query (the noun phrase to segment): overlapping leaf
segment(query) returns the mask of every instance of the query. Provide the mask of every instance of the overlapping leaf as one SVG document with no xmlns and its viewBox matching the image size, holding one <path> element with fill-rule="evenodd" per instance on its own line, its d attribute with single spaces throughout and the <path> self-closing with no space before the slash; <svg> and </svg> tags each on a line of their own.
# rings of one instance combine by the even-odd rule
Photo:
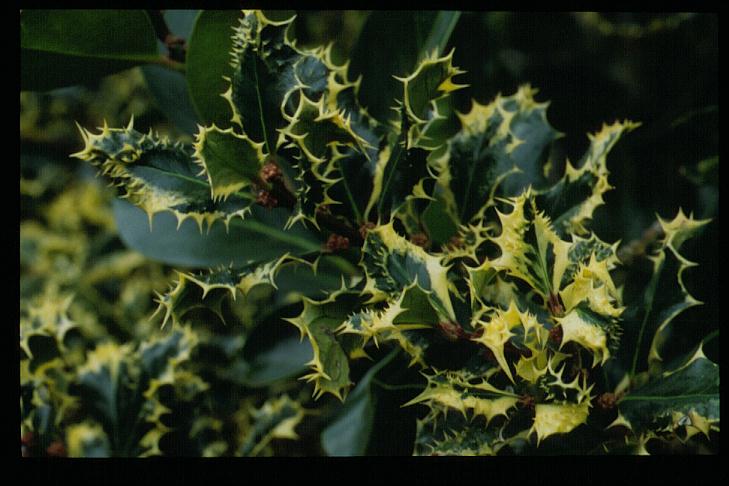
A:
<svg viewBox="0 0 729 486">
<path fill-rule="evenodd" d="M 85 144 L 84 150 L 73 155 L 96 166 L 102 174 L 110 178 L 113 183 L 123 189 L 125 198 L 145 211 L 150 219 L 158 212 L 167 211 L 174 213 L 180 224 L 186 219 L 191 218 L 202 228 L 204 223 L 210 226 L 216 221 L 221 221 L 227 225 L 233 217 L 244 217 L 250 210 L 250 205 L 255 198 L 250 191 L 237 193 L 219 201 L 213 200 L 212 195 L 221 193 L 210 186 L 207 179 L 200 174 L 200 168 L 195 162 L 192 148 L 178 142 L 174 144 L 150 134 L 144 135 L 134 130 L 131 121 L 127 129 L 111 129 L 105 126 L 98 135 L 81 129 Z M 213 182 L 217 184 L 218 172 L 214 171 Z M 231 192 L 223 190 L 223 195 Z"/>
<path fill-rule="evenodd" d="M 676 368 L 664 372 L 647 383 L 626 393 L 618 403 L 619 416 L 613 425 L 625 425 L 637 436 L 656 436 L 681 433 L 684 440 L 700 432 L 708 437 L 711 430 L 718 430 L 720 418 L 720 389 L 719 366 L 706 358 L 700 346 L 694 354 Z"/>
</svg>

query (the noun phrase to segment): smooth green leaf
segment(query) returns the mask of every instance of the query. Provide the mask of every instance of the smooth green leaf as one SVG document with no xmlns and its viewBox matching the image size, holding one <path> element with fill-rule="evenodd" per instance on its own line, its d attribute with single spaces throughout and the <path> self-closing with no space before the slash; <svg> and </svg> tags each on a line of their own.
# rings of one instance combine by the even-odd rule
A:
<svg viewBox="0 0 729 486">
<path fill-rule="evenodd" d="M 328 456 L 360 456 L 365 454 L 372 431 L 376 405 L 376 396 L 372 389 L 372 381 L 378 372 L 388 364 L 398 354 L 396 349 L 375 365 L 370 368 L 347 398 L 342 408 L 322 432 L 321 437 L 322 447 Z"/>
<path fill-rule="evenodd" d="M 148 15 L 142 10 L 25 10 L 20 13 L 21 66 L 21 89 L 45 90 L 84 82 L 141 64 L 158 61 L 160 57 L 155 33 Z"/>
<path fill-rule="evenodd" d="M 147 65 L 141 67 L 147 86 L 159 108 L 180 131 L 191 136 L 197 131 L 198 118 L 193 108 L 187 88 L 185 77 L 182 73 L 170 70 L 161 66 Z"/>
<path fill-rule="evenodd" d="M 269 260 L 286 252 L 301 255 L 319 251 L 321 244 L 313 233 L 298 225 L 288 230 L 282 230 L 287 218 L 287 212 L 282 209 L 265 210 L 254 208 L 255 219 L 231 221 L 227 233 L 224 225 L 215 225 L 206 233 L 200 233 L 199 228 L 192 221 L 184 221 L 177 230 L 177 222 L 173 214 L 163 213 L 155 216 L 151 231 L 146 213 L 124 201 L 116 200 L 113 204 L 115 217 L 120 235 L 125 244 L 155 261 L 181 267 L 211 267 L 219 265 L 238 265 Z"/>
<path fill-rule="evenodd" d="M 250 366 L 244 380 L 247 386 L 256 387 L 264 387 L 284 379 L 297 376 L 306 369 L 307 363 L 314 357 L 310 341 L 302 341 L 295 337 L 278 340 L 274 345 L 269 348 L 257 352 L 249 362 Z"/>
</svg>

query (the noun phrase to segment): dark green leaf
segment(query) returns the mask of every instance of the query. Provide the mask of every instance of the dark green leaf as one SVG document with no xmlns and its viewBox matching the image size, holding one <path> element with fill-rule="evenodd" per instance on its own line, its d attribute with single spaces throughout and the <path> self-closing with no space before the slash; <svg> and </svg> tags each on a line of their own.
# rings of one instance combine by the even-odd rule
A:
<svg viewBox="0 0 729 486">
<path fill-rule="evenodd" d="M 147 65 L 141 67 L 147 86 L 152 94 L 159 108 L 176 127 L 184 133 L 191 135 L 197 132 L 198 118 L 193 108 L 188 91 L 185 76 L 181 73 L 159 66 Z"/>
<path fill-rule="evenodd" d="M 443 50 L 459 16 L 458 12 L 412 11 L 375 11 L 369 15 L 351 55 L 350 73 L 353 78 L 362 75 L 362 82 L 359 93 L 362 104 L 375 119 L 383 121 L 393 118 L 395 114 L 391 109 L 395 99 L 402 98 L 402 85 L 391 76 L 404 76 L 413 71 L 418 61 L 426 53 L 437 47 Z"/>
<path fill-rule="evenodd" d="M 282 229 L 287 219 L 287 212 L 282 209 L 267 210 L 254 208 L 254 218 L 246 221 L 236 220 L 231 222 L 227 233 L 224 225 L 215 225 L 206 233 L 201 233 L 197 225 L 190 221 L 183 222 L 178 231 L 176 218 L 170 213 L 159 214 L 154 219 L 151 232 L 147 216 L 144 212 L 124 201 L 116 200 L 114 204 L 114 212 L 120 236 L 126 245 L 153 260 L 172 265 L 184 267 L 211 267 L 219 265 L 244 265 L 253 261 L 257 262 L 269 260 L 287 252 L 300 255 L 319 251 L 321 244 L 312 233 L 298 225 L 286 231 Z"/>
<path fill-rule="evenodd" d="M 232 43 L 233 27 L 236 26 L 241 15 L 240 11 L 232 10 L 207 10 L 200 12 L 196 19 L 193 30 L 188 43 L 188 49 L 186 57 L 186 75 L 189 92 L 192 103 L 201 120 L 206 124 L 216 124 L 220 126 L 229 126 L 231 117 L 230 107 L 221 96 L 228 89 L 228 84 L 222 77 L 230 77 L 233 72 L 230 62 L 230 47 Z"/>
<path fill-rule="evenodd" d="M 678 369 L 665 373 L 643 386 L 629 392 L 618 404 L 619 411 L 629 423 L 636 434 L 648 429 L 662 428 L 668 426 L 673 428 L 677 425 L 692 424 L 690 413 L 710 422 L 718 422 L 720 414 L 720 378 L 718 365 L 710 361 L 699 351 L 692 359 Z M 672 424 L 676 412 L 688 417 Z"/>
<path fill-rule="evenodd" d="M 377 373 L 396 356 L 396 350 L 370 368 L 347 398 L 343 406 L 329 425 L 321 433 L 321 445 L 328 456 L 357 456 L 364 455 L 372 432 L 376 403 L 376 397 L 372 389 L 372 381 Z"/>
<path fill-rule="evenodd" d="M 21 89 L 45 90 L 84 82 L 141 64 L 159 61 L 159 56 L 155 33 L 149 18 L 144 10 L 23 10 L 20 16 L 21 44 Z"/>
<path fill-rule="evenodd" d="M 250 361 L 250 367 L 244 381 L 250 387 L 262 387 L 270 385 L 280 380 L 297 376 L 305 370 L 308 362 L 312 359 L 313 353 L 310 343 L 306 340 L 302 341 L 295 336 L 278 341 L 272 346 L 255 354 Z"/>
</svg>

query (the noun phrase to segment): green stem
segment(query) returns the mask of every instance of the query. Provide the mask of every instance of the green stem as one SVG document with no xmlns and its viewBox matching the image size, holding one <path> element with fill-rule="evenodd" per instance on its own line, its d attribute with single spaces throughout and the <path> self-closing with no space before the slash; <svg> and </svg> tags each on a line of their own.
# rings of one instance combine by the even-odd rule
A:
<svg viewBox="0 0 729 486">
<path fill-rule="evenodd" d="M 378 217 L 382 217 L 383 205 L 385 201 L 385 196 L 396 171 L 392 168 L 380 192 L 380 200 L 378 204 Z M 388 161 L 385 170 L 386 170 L 393 164 L 397 164 L 404 150 L 403 146 L 407 141 L 407 133 L 405 136 L 405 140 L 396 144 L 395 151 Z"/>
<path fill-rule="evenodd" d="M 255 79 L 255 85 L 256 95 L 259 111 L 259 115 L 261 126 L 263 130 L 264 140 L 268 154 L 274 154 L 271 148 L 271 145 L 268 138 L 268 134 L 266 125 L 263 114 L 262 96 L 259 84 L 258 67 L 256 61 L 253 64 L 253 71 Z"/>
<path fill-rule="evenodd" d="M 649 285 L 650 285 L 649 291 L 645 298 L 646 304 L 645 303 L 646 310 L 640 327 L 635 350 L 633 356 L 630 374 L 631 380 L 635 375 L 637 367 L 638 356 L 640 352 L 643 336 L 648 319 L 652 311 L 653 298 L 657 285 L 658 280 L 663 269 L 663 262 L 661 262 L 661 266 L 654 274 Z"/>
<path fill-rule="evenodd" d="M 426 387 L 423 385 L 412 384 L 396 385 L 392 385 L 379 381 L 381 380 L 373 379 L 372 382 L 376 385 L 386 390 L 393 391 L 406 390 L 410 389 L 419 391 L 424 389 Z"/>
<path fill-rule="evenodd" d="M 361 213 L 358 208 L 353 195 L 349 187 L 346 177 L 342 177 L 342 183 L 349 201 L 354 213 L 356 222 L 359 226 L 364 222 Z M 340 167 L 340 172 L 342 172 L 341 169 Z"/>
</svg>

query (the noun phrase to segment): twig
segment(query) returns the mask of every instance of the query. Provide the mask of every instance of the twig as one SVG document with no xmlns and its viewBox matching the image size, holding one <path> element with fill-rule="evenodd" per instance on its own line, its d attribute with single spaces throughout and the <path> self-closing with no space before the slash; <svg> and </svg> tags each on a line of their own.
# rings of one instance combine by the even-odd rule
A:
<svg viewBox="0 0 729 486">
<path fill-rule="evenodd" d="M 162 10 L 147 10 L 157 37 L 160 41 L 164 43 L 168 50 L 168 54 L 167 58 L 172 62 L 181 63 L 185 63 L 186 51 L 187 47 L 185 39 L 174 35 L 170 30 L 164 18 Z"/>
<path fill-rule="evenodd" d="M 617 255 L 623 264 L 628 265 L 632 264 L 635 259 L 644 256 L 647 248 L 659 238 L 664 235 L 663 230 L 659 222 L 655 221 L 650 227 L 643 232 L 641 238 L 631 241 L 622 247 L 617 251 Z"/>
</svg>

